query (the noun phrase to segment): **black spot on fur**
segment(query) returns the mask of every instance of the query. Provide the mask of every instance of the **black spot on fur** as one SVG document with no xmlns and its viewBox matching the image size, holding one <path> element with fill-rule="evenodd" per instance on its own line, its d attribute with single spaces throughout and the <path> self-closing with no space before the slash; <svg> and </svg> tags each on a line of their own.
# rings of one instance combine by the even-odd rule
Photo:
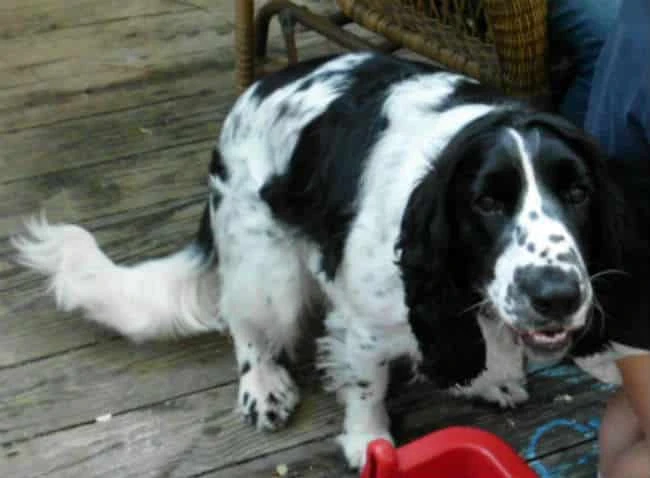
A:
<svg viewBox="0 0 650 478">
<path fill-rule="evenodd" d="M 534 211 L 530 211 L 529 216 L 530 219 L 533 220 L 533 221 L 538 219 L 539 217 L 539 216 L 538 212 Z"/>
<path fill-rule="evenodd" d="M 199 229 L 196 236 L 195 242 L 202 256 L 215 262 L 218 261 L 217 251 L 214 245 L 214 241 L 213 232 L 211 227 L 210 212 L 209 206 L 206 204 L 203 211 L 200 222 Z"/>
<path fill-rule="evenodd" d="M 275 362 L 286 369 L 289 369 L 291 365 L 291 360 L 288 352 L 284 349 L 283 348 L 277 357 L 275 357 Z"/>
<path fill-rule="evenodd" d="M 534 243 L 531 242 L 527 244 L 527 250 L 532 253 L 534 253 L 536 249 Z"/>
<path fill-rule="evenodd" d="M 222 199 L 221 194 L 216 191 L 213 191 L 211 195 L 210 200 L 212 204 L 213 209 L 216 210 L 220 204 Z"/>
<path fill-rule="evenodd" d="M 273 424 L 275 424 L 276 423 L 278 419 L 278 415 L 273 411 L 271 410 L 266 412 L 266 416 L 267 420 Z"/>
<path fill-rule="evenodd" d="M 296 91 L 301 92 L 307 90 L 312 87 L 316 80 L 313 76 L 301 82 Z"/>
<path fill-rule="evenodd" d="M 517 244 L 521 246 L 523 246 L 526 242 L 528 234 L 526 230 L 520 226 L 516 226 L 516 236 Z"/>
<path fill-rule="evenodd" d="M 267 398 L 267 402 L 270 404 L 275 405 L 279 403 L 279 401 L 275 395 L 272 392 L 268 394 Z"/>
<path fill-rule="evenodd" d="M 549 249 L 547 248 L 542 251 L 541 250 L 540 257 L 542 258 L 546 258 L 549 253 Z"/>
<path fill-rule="evenodd" d="M 242 376 L 246 374 L 250 371 L 251 367 L 250 363 L 249 361 L 245 361 L 242 366 L 241 368 L 240 375 Z"/>
<path fill-rule="evenodd" d="M 248 392 L 244 392 L 243 396 L 242 397 L 242 402 L 245 407 L 248 403 L 250 396 Z"/>
<path fill-rule="evenodd" d="M 248 413 L 250 420 L 251 425 L 256 426 L 258 421 L 258 417 L 257 402 L 254 398 L 250 405 Z"/>
<path fill-rule="evenodd" d="M 360 380 L 356 383 L 358 387 L 363 388 L 368 388 L 370 385 L 371 384 L 367 381 L 363 380 Z"/>
<path fill-rule="evenodd" d="M 214 246 L 214 240 L 210 218 L 210 208 L 207 203 L 203 211 L 196 238 L 196 242 L 202 254 L 207 258 L 211 258 L 213 262 L 218 261 L 217 250 Z M 220 153 L 218 149 L 213 149 L 209 170 L 211 176 L 217 176 L 223 180 L 227 180 L 227 172 Z M 217 191 L 213 191 L 210 199 L 213 209 L 218 208 L 221 201 L 221 195 Z"/>
<path fill-rule="evenodd" d="M 561 262 L 565 262 L 574 264 L 578 262 L 578 258 L 574 250 L 570 250 L 570 251 L 565 253 L 561 253 L 556 256 L 556 259 Z"/>
<path fill-rule="evenodd" d="M 276 121 L 280 121 L 285 117 L 288 115 L 290 109 L 288 103 L 284 102 L 279 105 L 276 116 Z"/>
<path fill-rule="evenodd" d="M 218 149 L 213 149 L 210 163 L 209 168 L 209 174 L 212 176 L 216 176 L 225 182 L 228 178 L 227 170 L 223 161 L 223 157 Z"/>
<path fill-rule="evenodd" d="M 552 234 L 549 236 L 549 240 L 554 243 L 558 243 L 563 241 L 565 240 L 565 236 L 556 234 Z"/>
</svg>

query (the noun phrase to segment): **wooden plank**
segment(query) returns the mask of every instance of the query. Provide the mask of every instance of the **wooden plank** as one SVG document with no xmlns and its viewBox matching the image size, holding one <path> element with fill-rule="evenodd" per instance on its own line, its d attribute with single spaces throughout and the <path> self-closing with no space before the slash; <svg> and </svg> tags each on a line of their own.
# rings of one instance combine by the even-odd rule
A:
<svg viewBox="0 0 650 478">
<path fill-rule="evenodd" d="M 95 421 L 95 417 L 107 414 L 118 414 L 202 390 L 232 383 L 237 378 L 236 365 L 228 338 L 212 335 L 207 337 L 170 343 L 137 345 L 121 340 L 113 340 L 94 347 L 86 348 L 14 368 L 0 370 L 0 442 L 4 443 L 23 440 L 52 431 Z"/>
<path fill-rule="evenodd" d="M 137 5 L 148 2 L 128 2 L 122 0 L 95 9 L 90 2 L 82 0 L 84 5 L 81 9 L 96 20 L 84 22 L 83 17 L 61 13 L 68 20 L 74 17 L 75 28 L 53 28 L 52 22 L 35 12 L 27 11 L 25 15 L 35 15 L 33 22 L 39 28 L 45 27 L 40 34 L 15 35 L 5 34 L 4 45 L 13 54 L 2 59 L 0 69 L 4 81 L 0 85 L 6 88 L 22 83 L 10 81 L 11 73 L 24 73 L 18 77 L 28 81 L 49 79 L 61 76 L 75 76 L 77 70 L 66 72 L 64 65 L 82 68 L 84 59 L 91 60 L 91 65 L 108 64 L 125 69 L 135 69 L 150 65 L 182 64 L 200 55 L 209 55 L 214 45 L 226 42 L 232 46 L 232 33 L 234 26 L 234 0 L 172 0 L 165 2 L 150 0 L 151 5 Z M 15 10 L 10 8 L 0 13 L 6 17 L 10 28 L 21 30 L 20 20 L 14 23 Z M 300 47 L 322 37 L 312 33 L 298 31 Z M 277 22 L 271 22 L 271 38 L 277 38 L 279 33 Z M 52 2 L 46 9 L 59 10 L 64 7 Z M 97 17 L 112 17 L 107 23 Z M 376 39 L 371 33 L 363 34 Z M 215 35 L 221 38 L 215 42 Z"/>
<path fill-rule="evenodd" d="M 81 319 L 78 314 L 55 312 L 52 299 L 44 295 L 43 280 L 32 274 L 32 283 L 27 280 L 14 290 L 0 294 L 0 368 L 62 352 L 68 349 L 87 345 L 106 339 L 106 332 Z M 184 244 L 194 234 L 203 206 L 203 198 L 190 201 L 186 200 L 163 205 L 155 210 L 148 208 L 128 212 L 117 217 L 98 218 L 90 222 L 99 242 L 108 255 L 116 261 L 128 263 L 169 253 Z M 9 262 L 8 254 L 3 254 L 0 260 Z M 7 269 L 14 267 L 8 264 Z"/>
<path fill-rule="evenodd" d="M 189 64 L 182 68 L 178 68 L 174 65 L 162 65 L 135 78 L 122 79 L 105 71 L 93 72 L 76 79 L 62 78 L 48 81 L 44 84 L 39 86 L 28 85 L 21 89 L 0 91 L 0 97 L 4 96 L 0 110 L 0 132 L 11 133 L 24 129 L 55 124 L 65 120 L 80 118 L 121 110 L 126 119 L 129 110 L 145 104 L 155 104 L 179 98 L 212 94 L 217 89 L 230 93 L 231 98 L 235 98 L 231 68 L 230 48 L 224 46 L 216 50 L 211 58 Z"/>
<path fill-rule="evenodd" d="M 191 8 L 152 16 L 128 17 L 107 23 L 86 25 L 68 29 L 53 30 L 45 34 L 20 36 L 3 40 L 4 51 L 10 51 L 13 55 L 4 57 L 0 69 L 3 79 L 2 86 L 7 87 L 16 84 L 15 79 L 40 80 L 61 76 L 74 76 L 88 71 L 80 60 L 91 61 L 89 66 L 105 64 L 125 71 L 138 70 L 172 60 L 178 64 L 186 63 L 194 59 L 200 53 L 207 56 L 215 39 L 215 29 L 223 35 L 232 33 L 232 1 L 220 0 L 221 9 L 209 11 Z M 65 67 L 75 69 L 66 73 Z M 170 48 L 161 48 L 167 44 Z"/>
<path fill-rule="evenodd" d="M 68 0 L 64 3 L 50 0 L 9 0 L 0 5 L 0 37 L 5 41 L 16 37 L 23 36 L 49 33 L 56 30 L 72 28 L 85 25 L 93 25 L 121 20 L 125 18 L 157 15 L 183 11 L 194 8 L 190 3 L 161 0 L 113 0 L 109 2 L 103 2 L 99 0 Z M 207 9 L 207 5 L 200 8 Z"/>
<path fill-rule="evenodd" d="M 146 104 L 159 103 L 172 99 L 210 93 L 216 90 L 229 91 L 234 100 L 235 94 L 233 78 L 234 59 L 230 35 L 220 35 L 213 43 L 213 49 L 204 57 L 196 58 L 193 62 L 179 66 L 172 56 L 168 62 L 153 65 L 138 76 L 126 75 L 120 69 L 98 67 L 96 71 L 86 71 L 83 76 L 71 78 L 64 75 L 34 84 L 25 84 L 15 88 L 0 90 L 0 132 L 14 132 L 23 129 L 57 123 L 63 120 L 80 118 L 119 110 L 123 111 Z M 300 58 L 306 58 L 342 51 L 314 34 L 301 35 Z M 269 46 L 271 58 L 267 63 L 266 70 L 276 69 L 283 63 L 276 58 L 284 53 L 277 36 L 271 31 Z M 173 45 L 165 45 L 158 48 L 173 48 Z"/>
<path fill-rule="evenodd" d="M 232 90 L 227 89 L 173 100 L 120 112 L 63 122 L 49 127 L 25 130 L 6 136 L 0 155 L 0 167 L 3 171 L 3 183 L 49 173 L 117 159 L 125 161 L 147 152 L 164 150 L 172 147 L 211 139 L 216 141 L 220 123 L 233 101 Z"/>
<path fill-rule="evenodd" d="M 216 73 L 211 79 L 208 73 L 197 82 L 193 82 L 184 94 L 159 101 L 155 100 L 155 89 L 145 99 L 151 103 L 141 106 L 130 106 L 124 111 L 119 101 L 111 103 L 116 112 L 59 122 L 48 126 L 17 131 L 5 137 L 0 154 L 0 166 L 5 172 L 1 181 L 7 182 L 125 156 L 131 157 L 150 151 L 160 151 L 175 145 L 211 139 L 216 140 L 220 124 L 235 99 L 234 85 L 231 80 L 231 71 Z M 144 97 L 133 95 L 131 100 Z M 104 99 L 110 103 L 110 97 Z"/>
<path fill-rule="evenodd" d="M 6 173 L 2 179 L 3 183 L 92 163 L 104 161 L 125 156 L 131 157 L 150 151 L 161 151 L 172 146 L 211 139 L 216 140 L 220 123 L 235 100 L 234 85 L 230 80 L 230 72 L 223 72 L 210 79 L 204 76 L 201 81 L 188 88 L 188 94 L 156 102 L 147 96 L 151 103 L 138 107 L 131 107 L 125 111 L 120 109 L 121 105 L 113 103 L 116 112 L 60 122 L 46 127 L 22 130 L 6 136 L 0 155 L 0 166 Z"/>
<path fill-rule="evenodd" d="M 44 210 L 51 222 L 72 222 L 84 225 L 87 221 L 148 208 L 156 208 L 159 204 L 207 196 L 207 179 L 209 159 L 215 140 L 206 140 L 154 152 L 144 153 L 129 159 L 120 159 L 82 166 L 71 170 L 55 171 L 35 177 L 14 181 L 0 187 L 0 240 L 20 231 L 24 218 Z M 3 283 L 0 290 L 12 286 L 9 280 Z"/>
<path fill-rule="evenodd" d="M 332 420 L 336 415 L 336 405 L 331 397 L 324 399 L 319 395 L 307 394 L 291 428 L 274 434 L 263 434 L 253 430 L 232 413 L 237 388 L 232 385 L 166 402 L 160 405 L 116 416 L 106 423 L 95 423 L 14 444 L 0 452 L 0 465 L 8 476 L 53 477 L 131 477 L 136 478 L 160 476 L 190 476 L 212 466 L 223 466 L 289 446 L 293 446 L 335 430 Z"/>
<path fill-rule="evenodd" d="M 355 478 L 359 475 L 348 470 L 333 439 L 316 441 L 282 451 L 276 454 L 268 455 L 246 463 L 206 474 L 204 478 L 279 478 L 278 467 L 286 467 L 286 478 Z M 537 473 L 540 478 L 591 478 L 595 476 L 598 465 L 598 444 L 596 440 L 589 440 L 578 445 L 557 451 L 537 460 L 530 462 L 531 468 Z"/>
<path fill-rule="evenodd" d="M 116 417 L 107 424 L 92 424 L 43 436 L 11 447 L 12 455 L 8 470 L 19 476 L 118 476 L 122 477 L 161 476 L 187 477 L 219 470 L 214 476 L 233 476 L 233 465 L 247 470 L 247 476 L 268 476 L 272 470 L 261 470 L 259 463 L 244 467 L 245 462 L 311 442 L 325 443 L 321 459 L 299 453 L 305 468 L 320 464 L 337 473 L 310 476 L 340 476 L 331 445 L 327 443 L 339 430 L 341 411 L 330 394 L 326 395 L 309 388 L 296 416 L 289 428 L 277 434 L 268 435 L 256 433 L 244 426 L 229 411 L 235 395 L 234 385 L 169 401 L 164 413 L 157 407 L 133 411 Z M 513 411 L 504 412 L 491 407 L 477 405 L 430 390 L 406 394 L 395 401 L 391 408 L 419 434 L 451 424 L 468 424 L 480 426 L 501 436 L 524 454 L 537 429 L 552 420 L 592 416 L 597 414 L 605 393 L 594 386 L 592 380 L 573 370 L 567 372 L 567 379 L 536 377 L 533 384 L 533 397 L 529 403 Z M 535 448 L 536 456 L 545 456 L 560 448 L 568 448 L 585 441 L 584 434 L 565 432 L 553 439 L 539 440 Z M 556 402 L 551 398 L 567 390 L 573 391 L 573 402 Z M 276 458 L 287 463 L 290 469 L 299 469 L 300 464 L 288 463 L 288 457 Z M 402 442 L 412 432 L 399 434 Z M 414 400 L 420 409 L 414 411 Z"/>
<path fill-rule="evenodd" d="M 277 472 L 278 466 L 285 467 L 287 471 L 286 478 L 358 478 L 359 474 L 349 470 L 345 464 L 344 458 L 334 438 L 330 437 L 326 439 L 320 439 L 291 448 L 244 463 L 234 466 L 207 473 L 204 478 L 280 478 Z"/>
</svg>

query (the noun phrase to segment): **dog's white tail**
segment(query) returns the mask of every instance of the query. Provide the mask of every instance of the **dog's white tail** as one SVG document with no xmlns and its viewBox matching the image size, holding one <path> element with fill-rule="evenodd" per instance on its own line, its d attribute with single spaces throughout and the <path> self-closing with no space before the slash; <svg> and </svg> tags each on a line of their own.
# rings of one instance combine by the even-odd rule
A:
<svg viewBox="0 0 650 478">
<path fill-rule="evenodd" d="M 198 246 L 192 245 L 170 256 L 151 260 L 130 267 L 116 265 L 101 251 L 93 236 L 81 227 L 65 224 L 49 224 L 44 216 L 27 222 L 26 234 L 12 239 L 20 263 L 47 276 L 58 307 L 65 311 L 80 309 L 91 319 L 136 341 L 157 338 L 189 335 L 223 329 L 217 309 L 219 287 L 215 267 Z"/>
</svg>

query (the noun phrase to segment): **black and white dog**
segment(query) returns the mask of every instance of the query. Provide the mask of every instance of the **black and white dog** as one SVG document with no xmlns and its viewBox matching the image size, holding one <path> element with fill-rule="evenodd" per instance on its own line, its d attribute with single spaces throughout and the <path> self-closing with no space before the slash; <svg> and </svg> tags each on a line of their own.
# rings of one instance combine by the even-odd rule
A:
<svg viewBox="0 0 650 478">
<path fill-rule="evenodd" d="M 22 263 L 48 276 L 59 308 L 84 310 L 89 318 L 135 340 L 226 330 L 232 335 L 240 371 L 238 407 L 245 418 L 260 429 L 271 430 L 283 426 L 298 403 L 299 393 L 280 357 L 291 356 L 301 331 L 300 320 L 306 307 L 317 301 L 326 306 L 326 335 L 319 340 L 318 367 L 324 371 L 328 390 L 337 391 L 345 406 L 344 428 L 339 440 L 351 466 L 362 466 L 367 442 L 379 437 L 391 438 L 384 401 L 392 359 L 410 357 L 419 375 L 459 395 L 480 397 L 507 407 L 526 400 L 524 359 L 557 360 L 573 350 L 587 361 L 607 349 L 597 327 L 585 327 L 598 309 L 592 275 L 616 267 L 621 253 L 621 203 L 597 148 L 581 131 L 559 118 L 494 93 L 470 79 L 425 65 L 370 53 L 356 53 L 303 63 L 259 81 L 239 98 L 225 121 L 209 171 L 209 195 L 196 242 L 174 255 L 129 267 L 118 266 L 103 254 L 91 234 L 78 226 L 48 224 L 45 218 L 28 223 L 27 235 L 14 238 Z"/>
</svg>

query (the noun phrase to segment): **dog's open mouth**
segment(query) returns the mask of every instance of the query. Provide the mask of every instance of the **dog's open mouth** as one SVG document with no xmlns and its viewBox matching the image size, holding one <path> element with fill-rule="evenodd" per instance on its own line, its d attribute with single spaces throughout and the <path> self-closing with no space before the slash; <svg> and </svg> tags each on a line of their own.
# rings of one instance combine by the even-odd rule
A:
<svg viewBox="0 0 650 478">
<path fill-rule="evenodd" d="M 567 329 L 545 329 L 547 330 L 525 331 L 518 331 L 519 334 L 524 344 L 536 350 L 552 352 L 566 348 L 571 343 L 571 332 Z"/>
</svg>

